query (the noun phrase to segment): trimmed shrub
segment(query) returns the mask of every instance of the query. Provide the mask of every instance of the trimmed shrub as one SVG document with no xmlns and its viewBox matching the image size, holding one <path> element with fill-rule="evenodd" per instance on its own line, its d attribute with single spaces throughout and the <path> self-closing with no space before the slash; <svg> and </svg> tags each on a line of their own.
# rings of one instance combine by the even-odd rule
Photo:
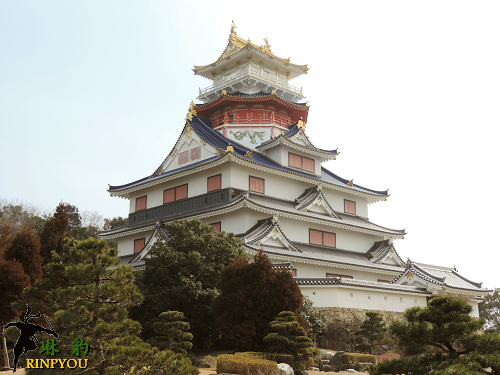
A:
<svg viewBox="0 0 500 375">
<path fill-rule="evenodd" d="M 272 353 L 260 352 L 238 352 L 234 354 L 237 355 L 256 357 L 272 361 L 274 361 L 277 363 L 285 363 L 291 366 L 292 367 L 294 367 L 294 359 L 293 355 L 287 354 Z"/>
<path fill-rule="evenodd" d="M 220 355 L 217 359 L 217 373 L 226 373 L 244 375 L 278 375 L 277 363 L 273 361 L 262 359 L 257 356 L 249 355 Z"/>
<path fill-rule="evenodd" d="M 341 359 L 342 357 L 342 363 L 345 364 L 356 364 L 361 362 L 364 363 L 371 363 L 375 364 L 376 362 L 376 357 L 377 356 L 368 354 L 348 353 L 343 353 Z"/>
</svg>

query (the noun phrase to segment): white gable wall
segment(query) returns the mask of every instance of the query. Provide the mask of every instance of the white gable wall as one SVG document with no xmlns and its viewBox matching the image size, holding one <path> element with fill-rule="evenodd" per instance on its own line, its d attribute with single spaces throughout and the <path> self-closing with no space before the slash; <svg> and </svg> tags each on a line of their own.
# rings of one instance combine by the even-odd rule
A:
<svg viewBox="0 0 500 375">
<path fill-rule="evenodd" d="M 153 229 L 149 231 L 141 232 L 136 234 L 128 235 L 119 238 L 115 240 L 118 244 L 118 256 L 124 256 L 134 254 L 134 241 L 138 239 L 145 238 L 146 243 L 147 241 L 153 233 Z"/>
</svg>

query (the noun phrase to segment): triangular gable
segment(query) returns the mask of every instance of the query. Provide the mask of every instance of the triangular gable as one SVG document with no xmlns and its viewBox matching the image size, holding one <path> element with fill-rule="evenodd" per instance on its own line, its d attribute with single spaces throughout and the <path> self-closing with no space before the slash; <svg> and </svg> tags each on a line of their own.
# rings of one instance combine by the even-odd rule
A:
<svg viewBox="0 0 500 375">
<path fill-rule="evenodd" d="M 405 267 L 406 265 L 400 257 L 393 245 L 392 240 L 386 240 L 384 241 L 375 242 L 371 249 L 367 252 L 369 260 L 373 263 L 380 264 L 395 265 Z"/>
<path fill-rule="evenodd" d="M 446 286 L 445 278 L 441 278 L 431 274 L 421 269 L 413 263 L 408 259 L 405 270 L 393 280 L 392 279 L 391 283 L 399 285 L 409 285 L 426 288 L 427 290 L 436 289 L 437 286 Z"/>
<path fill-rule="evenodd" d="M 261 225 L 258 225 L 243 238 L 245 244 L 255 247 L 258 247 L 262 245 L 285 248 L 291 250 L 299 251 L 291 242 L 287 237 L 277 222 L 279 222 L 277 214 L 272 216 L 274 217 L 262 221 Z"/>
<path fill-rule="evenodd" d="M 298 198 L 296 200 L 296 209 L 300 210 L 307 211 L 324 214 L 340 219 L 340 218 L 330 205 L 327 200 L 323 193 L 321 184 L 316 187 L 308 189 Z"/>
<path fill-rule="evenodd" d="M 314 150 L 318 149 L 312 144 L 303 131 L 304 130 L 299 130 L 297 133 L 287 139 L 292 142 L 296 144 L 304 146 L 310 148 Z"/>
<path fill-rule="evenodd" d="M 217 155 L 217 149 L 208 143 L 197 134 L 188 123 L 187 123 L 182 133 L 174 147 L 174 148 L 154 174 L 157 175 L 182 167 L 199 162 Z"/>
<path fill-rule="evenodd" d="M 135 263 L 143 261 L 155 243 L 159 241 L 164 241 L 168 239 L 168 235 L 160 222 L 158 221 L 155 226 L 155 230 L 146 243 L 144 247 L 130 262 L 131 266 Z"/>
</svg>

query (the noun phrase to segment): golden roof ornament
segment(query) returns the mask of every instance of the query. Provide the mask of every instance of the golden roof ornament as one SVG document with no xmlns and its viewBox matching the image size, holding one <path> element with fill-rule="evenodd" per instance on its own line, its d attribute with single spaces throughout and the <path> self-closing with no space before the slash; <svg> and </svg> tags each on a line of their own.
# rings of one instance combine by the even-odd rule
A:
<svg viewBox="0 0 500 375">
<path fill-rule="evenodd" d="M 225 153 L 232 152 L 233 154 L 234 150 L 233 145 L 232 147 L 230 142 L 227 147 L 225 152 L 227 152 Z"/>
<path fill-rule="evenodd" d="M 194 101 L 191 101 L 185 121 L 189 120 L 190 121 L 192 120 L 192 116 L 197 114 L 196 110 L 194 108 L 196 107 L 196 103 L 195 105 Z"/>
<path fill-rule="evenodd" d="M 297 128 L 300 129 L 305 130 L 305 126 L 303 121 L 301 120 L 303 119 L 300 119 L 297 124 Z"/>
<path fill-rule="evenodd" d="M 234 41 L 237 37 L 237 33 L 236 31 L 237 27 L 234 22 L 233 20 L 232 23 L 230 31 L 229 40 L 230 41 Z"/>
<path fill-rule="evenodd" d="M 248 158 L 252 158 L 252 151 L 250 150 L 246 152 L 245 157 Z"/>
<path fill-rule="evenodd" d="M 221 93 L 222 97 L 223 96 L 227 95 L 227 91 L 223 89 Z"/>
<path fill-rule="evenodd" d="M 266 52 L 272 53 L 270 49 L 271 45 L 268 43 L 269 41 L 267 37 L 263 39 L 265 42 L 265 44 L 266 45 L 262 46 L 262 50 Z"/>
<path fill-rule="evenodd" d="M 353 179 L 352 179 L 346 184 L 349 186 L 353 186 Z"/>
</svg>

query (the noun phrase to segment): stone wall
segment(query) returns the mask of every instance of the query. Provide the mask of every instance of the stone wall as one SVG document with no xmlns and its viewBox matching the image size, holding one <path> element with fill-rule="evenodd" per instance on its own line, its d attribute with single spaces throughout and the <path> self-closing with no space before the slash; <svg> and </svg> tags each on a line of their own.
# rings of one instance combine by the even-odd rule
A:
<svg viewBox="0 0 500 375">
<path fill-rule="evenodd" d="M 318 307 L 325 315 L 327 319 L 327 328 L 325 333 L 318 337 L 317 342 L 319 347 L 336 351 L 355 352 L 355 345 L 361 343 L 361 337 L 353 335 L 360 327 L 363 321 L 367 319 L 366 311 L 375 311 L 379 312 L 387 323 L 395 319 L 401 320 L 403 313 L 399 312 L 383 311 L 350 308 L 330 307 Z M 384 346 L 380 348 L 379 352 L 395 349 L 395 345 L 391 346 Z M 378 354 L 376 351 L 374 354 Z"/>
</svg>

